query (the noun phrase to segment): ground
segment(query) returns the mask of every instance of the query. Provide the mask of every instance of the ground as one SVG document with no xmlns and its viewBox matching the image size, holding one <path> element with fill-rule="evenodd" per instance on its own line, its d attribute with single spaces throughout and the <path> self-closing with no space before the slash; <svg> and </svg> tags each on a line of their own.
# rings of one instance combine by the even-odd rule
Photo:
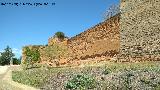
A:
<svg viewBox="0 0 160 90">
<path fill-rule="evenodd" d="M 20 66 L 18 65 L 14 65 L 16 66 L 0 66 L 0 83 L 1 87 L 0 85 L 0 90 L 37 90 L 35 88 L 25 85 L 15 82 L 12 80 L 12 71 L 19 70 L 20 68 Z"/>
<path fill-rule="evenodd" d="M 21 66 L 0 66 L 0 90 L 39 90 L 35 88 L 38 88 L 42 90 L 70 90 L 65 87 L 68 85 L 68 87 L 72 89 L 70 86 L 76 85 L 73 87 L 78 90 L 79 86 L 75 86 L 77 85 L 75 79 L 78 79 L 74 77 L 76 76 L 81 76 L 88 77 L 88 82 L 92 82 L 91 83 L 93 87 L 93 88 L 89 90 L 125 90 L 123 89 L 130 90 L 136 90 L 134 89 L 143 90 L 160 90 L 160 62 L 150 62 L 130 63 L 122 63 L 106 62 L 102 62 L 104 63 L 100 63 L 93 65 L 82 66 L 76 67 L 63 67 L 56 68 L 44 66 L 42 67 L 35 68 L 24 70 L 22 70 Z M 95 80 L 95 83 L 92 83 L 93 81 L 89 81 L 91 80 Z M 84 86 L 85 90 L 88 90 L 86 86 Z M 81 82 L 85 83 L 85 78 L 84 81 L 77 81 Z M 94 79 L 90 78 L 93 77 Z M 70 83 L 68 82 L 71 81 Z"/>
<path fill-rule="evenodd" d="M 76 85 L 77 82 L 75 82 L 67 83 L 77 76 L 82 75 L 86 77 L 92 77 L 94 78 L 96 82 L 93 86 L 95 87 L 89 90 L 125 90 L 123 89 L 130 90 L 136 90 L 134 89 L 142 90 L 160 90 L 160 62 L 148 62 L 128 63 L 130 62 L 124 63 L 104 62 L 93 65 L 89 65 L 76 67 L 63 67 L 56 68 L 44 66 L 39 68 L 35 68 L 19 71 L 14 71 L 12 75 L 12 77 L 14 81 L 38 88 L 42 90 L 68 90 L 65 85 L 72 85 L 70 86 Z M 78 89 L 79 90 L 79 86 L 75 86 L 73 87 Z M 88 90 L 84 85 L 85 90 Z M 91 78 L 88 79 L 91 80 Z M 84 82 L 86 81 L 81 81 Z"/>
</svg>

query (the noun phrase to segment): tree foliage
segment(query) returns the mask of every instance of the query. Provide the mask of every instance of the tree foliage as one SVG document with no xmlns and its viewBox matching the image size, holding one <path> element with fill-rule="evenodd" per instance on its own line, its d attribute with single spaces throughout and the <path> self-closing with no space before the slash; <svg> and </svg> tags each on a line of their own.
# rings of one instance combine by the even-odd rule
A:
<svg viewBox="0 0 160 90">
<path fill-rule="evenodd" d="M 60 32 L 56 32 L 55 35 L 57 37 L 60 39 L 64 39 L 65 38 L 65 34 L 64 33 L 59 31 Z"/>
<path fill-rule="evenodd" d="M 114 16 L 119 13 L 120 13 L 120 5 L 116 4 L 114 4 L 110 6 L 105 13 L 104 18 L 104 20 L 106 20 Z"/>
<path fill-rule="evenodd" d="M 19 58 L 15 58 L 15 57 L 11 60 L 13 60 L 13 65 L 17 65 L 21 64 L 21 59 Z"/>
<path fill-rule="evenodd" d="M 38 62 L 40 58 L 40 54 L 38 50 L 37 49 L 33 50 L 32 50 L 27 47 L 26 48 L 26 52 L 25 53 L 27 57 L 27 59 L 31 59 L 31 63 L 33 63 Z"/>
<path fill-rule="evenodd" d="M 26 60 L 25 60 L 24 64 L 26 64 L 26 67 L 28 70 L 29 66 L 30 66 L 31 69 L 33 67 L 34 63 L 37 63 L 40 60 L 40 53 L 38 49 L 31 49 L 29 47 L 25 47 L 25 55 L 26 55 Z M 30 65 L 31 65 L 31 66 Z"/>
<path fill-rule="evenodd" d="M 9 65 L 11 60 L 15 55 L 12 53 L 12 49 L 8 46 L 3 50 L 5 51 L 1 53 L 0 60 L 0 65 Z"/>
</svg>

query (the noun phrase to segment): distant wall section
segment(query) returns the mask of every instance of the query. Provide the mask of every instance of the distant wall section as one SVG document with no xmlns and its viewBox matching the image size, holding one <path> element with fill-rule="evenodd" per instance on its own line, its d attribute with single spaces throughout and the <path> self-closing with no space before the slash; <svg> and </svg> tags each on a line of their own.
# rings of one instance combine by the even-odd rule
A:
<svg viewBox="0 0 160 90">
<path fill-rule="evenodd" d="M 68 42 L 68 46 L 72 51 L 72 56 L 74 59 L 78 59 L 83 60 L 96 58 L 100 59 L 106 57 L 113 57 L 114 55 L 119 53 L 120 44 L 119 37 L 119 26 L 120 14 L 117 14 L 117 15 L 101 23 L 100 23 L 93 27 L 83 32 L 76 36 L 71 38 Z"/>
</svg>

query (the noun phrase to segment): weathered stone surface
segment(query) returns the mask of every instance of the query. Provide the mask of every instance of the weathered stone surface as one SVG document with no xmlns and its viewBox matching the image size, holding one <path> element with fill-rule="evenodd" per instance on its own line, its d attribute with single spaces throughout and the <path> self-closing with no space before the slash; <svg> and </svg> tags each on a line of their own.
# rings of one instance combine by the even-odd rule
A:
<svg viewBox="0 0 160 90">
<path fill-rule="evenodd" d="M 84 63 L 92 63 L 99 62 L 105 60 L 109 60 L 110 57 L 114 57 L 113 56 L 118 54 L 120 45 L 119 38 L 119 22 L 120 16 L 119 14 L 115 16 L 89 29 L 74 37 L 70 38 L 71 39 L 65 38 L 64 40 L 60 40 L 57 38 L 53 37 L 49 38 L 48 42 L 48 46 L 34 46 L 36 45 L 30 46 L 25 46 L 28 47 L 31 49 L 33 49 L 35 48 L 39 50 L 40 54 L 40 62 L 44 64 L 47 64 L 52 66 L 67 65 L 72 66 L 76 65 L 80 65 Z M 23 59 L 24 61 L 26 57 L 24 53 L 25 51 L 23 48 Z M 84 60 L 86 61 L 81 61 Z"/>
<path fill-rule="evenodd" d="M 53 36 L 54 37 L 49 38 L 48 41 L 48 46 L 54 46 L 52 45 L 59 43 L 57 44 L 66 45 L 68 44 L 68 38 L 60 39 Z"/>
<path fill-rule="evenodd" d="M 73 58 L 73 59 L 77 59 L 84 60 L 91 58 L 94 59 L 95 57 L 99 57 L 100 60 L 102 56 L 107 56 L 105 57 L 111 56 L 111 57 L 118 53 L 119 51 L 120 44 L 119 39 L 119 22 L 120 16 L 119 14 L 115 16 L 93 27 L 80 34 L 75 36 L 70 39 L 69 39 L 68 43 L 68 47 L 72 50 L 71 54 Z"/>
<path fill-rule="evenodd" d="M 149 60 L 147 61 L 156 60 L 160 60 L 160 1 L 158 0 L 121 0 L 121 14 L 118 14 L 111 18 L 101 23 L 100 23 L 93 27 L 69 39 L 67 38 L 63 39 L 65 40 L 60 40 L 57 38 L 53 37 L 49 38 L 48 42 L 48 46 L 29 46 L 30 49 L 38 48 L 38 51 L 39 49 L 41 55 L 40 60 L 41 58 L 41 63 L 46 63 L 52 66 L 66 65 L 71 66 L 78 65 L 82 65 L 88 63 L 96 63 L 100 62 L 104 60 L 111 60 L 116 62 L 119 61 L 124 62 L 128 61 L 132 62 L 136 61 L 140 61 Z M 23 59 L 25 59 L 26 58 L 23 52 Z M 119 58 L 117 61 L 117 54 Z"/>
<path fill-rule="evenodd" d="M 160 1 L 158 0 L 121 0 L 121 8 L 122 14 L 121 12 L 120 27 L 120 52 L 122 56 L 130 57 L 128 56 L 140 58 L 145 57 L 148 55 L 151 57 L 152 56 L 156 56 L 156 57 L 160 56 Z"/>
</svg>

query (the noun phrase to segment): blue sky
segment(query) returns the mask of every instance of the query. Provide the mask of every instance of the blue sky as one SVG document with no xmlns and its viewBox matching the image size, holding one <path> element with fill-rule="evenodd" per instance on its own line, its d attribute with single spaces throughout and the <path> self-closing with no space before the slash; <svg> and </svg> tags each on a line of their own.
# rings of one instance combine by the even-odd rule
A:
<svg viewBox="0 0 160 90">
<path fill-rule="evenodd" d="M 34 3 L 38 2 L 45 3 L 45 2 L 52 3 L 56 3 L 55 5 L 41 6 L 36 6 L 38 7 L 32 6 L 10 6 L 12 5 L 4 6 L 0 5 L 0 51 L 2 51 L 8 44 L 13 50 L 13 51 L 16 55 L 18 58 L 21 54 L 21 50 L 23 46 L 28 45 L 43 45 L 47 44 L 48 38 L 54 35 L 55 32 L 60 31 L 65 32 L 66 36 L 70 37 L 74 36 L 87 29 L 103 21 L 103 15 L 104 13 L 110 5 L 119 3 L 119 0 L 0 0 L 0 2 L 7 3 L 14 3 L 16 2 L 21 3 L 19 2 L 26 3 Z"/>
</svg>

